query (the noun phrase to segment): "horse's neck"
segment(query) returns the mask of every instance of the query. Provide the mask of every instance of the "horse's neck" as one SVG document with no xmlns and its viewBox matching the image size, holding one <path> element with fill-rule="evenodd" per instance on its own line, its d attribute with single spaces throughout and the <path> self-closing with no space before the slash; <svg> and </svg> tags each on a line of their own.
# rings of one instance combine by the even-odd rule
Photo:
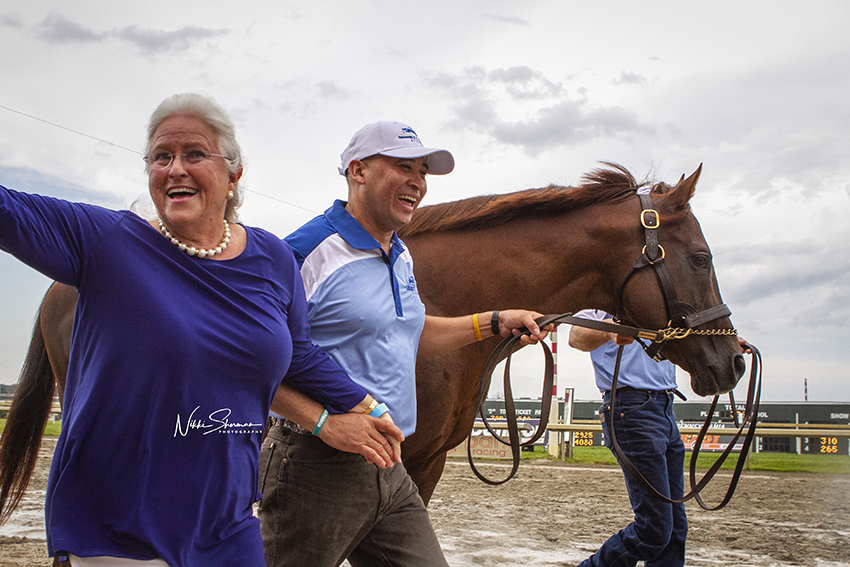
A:
<svg viewBox="0 0 850 567">
<path fill-rule="evenodd" d="M 608 217 L 605 228 L 600 228 L 600 216 L 594 211 L 586 210 L 544 219 L 515 221 L 489 230 L 432 234 L 409 238 L 419 290 L 430 313 L 437 315 L 458 315 L 497 308 L 523 307 L 546 313 L 574 312 L 585 307 L 608 308 L 611 304 L 622 269 L 615 234 Z"/>
</svg>

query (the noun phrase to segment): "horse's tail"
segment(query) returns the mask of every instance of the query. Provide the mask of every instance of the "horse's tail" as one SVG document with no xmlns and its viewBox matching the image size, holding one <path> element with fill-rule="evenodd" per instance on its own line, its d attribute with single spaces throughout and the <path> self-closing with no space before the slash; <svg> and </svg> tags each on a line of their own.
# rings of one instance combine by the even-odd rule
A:
<svg viewBox="0 0 850 567">
<path fill-rule="evenodd" d="M 32 337 L 16 391 L 8 414 L 5 428 L 0 439 L 0 526 L 7 521 L 22 499 L 35 467 L 41 443 L 42 434 L 51 410 L 55 388 L 53 372 L 49 360 L 41 327 L 39 310 Z"/>
</svg>

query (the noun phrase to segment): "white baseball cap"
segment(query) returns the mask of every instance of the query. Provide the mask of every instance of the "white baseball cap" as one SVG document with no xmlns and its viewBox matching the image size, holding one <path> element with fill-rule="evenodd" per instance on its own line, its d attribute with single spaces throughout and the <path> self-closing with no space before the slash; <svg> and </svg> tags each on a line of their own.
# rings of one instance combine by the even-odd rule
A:
<svg viewBox="0 0 850 567">
<path fill-rule="evenodd" d="M 409 126 L 400 122 L 386 121 L 379 121 L 365 126 L 356 132 L 346 148 L 341 155 L 341 165 L 338 169 L 339 173 L 344 176 L 349 164 L 355 160 L 361 160 L 377 154 L 399 158 L 412 159 L 422 157 L 427 157 L 428 174 L 434 174 L 438 175 L 450 173 L 454 167 L 454 160 L 452 154 L 446 150 L 435 148 L 424 147 L 414 130 Z"/>
</svg>

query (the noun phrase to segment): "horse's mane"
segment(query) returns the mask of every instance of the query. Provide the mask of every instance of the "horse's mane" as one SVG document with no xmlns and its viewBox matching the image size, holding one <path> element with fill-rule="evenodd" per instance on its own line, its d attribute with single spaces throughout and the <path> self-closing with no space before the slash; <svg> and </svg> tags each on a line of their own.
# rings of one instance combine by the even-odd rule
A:
<svg viewBox="0 0 850 567">
<path fill-rule="evenodd" d="M 529 216 L 536 217 L 547 216 L 581 208 L 597 203 L 620 201 L 635 195 L 637 188 L 648 182 L 637 182 L 630 172 L 618 164 L 603 162 L 604 168 L 595 169 L 582 177 L 582 183 L 576 187 L 568 187 L 553 185 L 541 188 L 523 190 L 507 194 L 479 196 L 457 201 L 423 207 L 417 210 L 409 224 L 398 233 L 402 236 L 449 230 L 472 230 L 496 226 L 517 218 Z M 667 187 L 658 183 L 653 192 L 662 192 Z"/>
</svg>

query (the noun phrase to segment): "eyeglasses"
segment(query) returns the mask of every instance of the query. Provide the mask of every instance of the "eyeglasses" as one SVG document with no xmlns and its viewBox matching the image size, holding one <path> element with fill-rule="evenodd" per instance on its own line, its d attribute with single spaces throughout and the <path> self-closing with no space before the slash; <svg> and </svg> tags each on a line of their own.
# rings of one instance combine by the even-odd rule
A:
<svg viewBox="0 0 850 567">
<path fill-rule="evenodd" d="M 178 156 L 183 160 L 184 164 L 192 166 L 200 164 L 214 157 L 220 157 L 226 159 L 231 159 L 219 154 L 206 153 L 200 150 L 191 150 L 187 152 L 179 154 L 173 154 L 169 152 L 162 152 L 156 153 L 150 156 L 144 156 L 143 159 L 148 165 L 156 169 L 164 169 L 169 167 L 172 163 L 175 157 Z"/>
</svg>

